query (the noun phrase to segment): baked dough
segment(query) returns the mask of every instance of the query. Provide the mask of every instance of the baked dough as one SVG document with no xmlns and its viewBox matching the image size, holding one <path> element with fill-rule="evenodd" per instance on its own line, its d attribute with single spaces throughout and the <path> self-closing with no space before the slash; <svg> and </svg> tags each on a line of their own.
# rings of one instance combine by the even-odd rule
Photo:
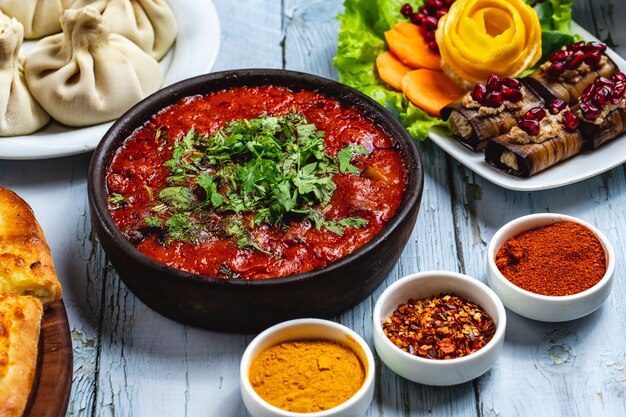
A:
<svg viewBox="0 0 626 417">
<path fill-rule="evenodd" d="M 6 293 L 0 296 L 0 417 L 18 417 L 22 416 L 30 394 L 36 371 L 38 350 L 38 345 L 43 309 L 41 302 L 36 298 L 29 296 L 22 296 L 12 293 Z"/>
<path fill-rule="evenodd" d="M 62 294 L 61 287 L 55 272 L 50 251 L 41 228 L 28 204 L 10 190 L 0 187 L 0 294 L 7 292 L 13 292 L 25 295 L 32 295 L 40 299 L 44 306 L 48 306 L 55 301 L 60 299 Z"/>
</svg>

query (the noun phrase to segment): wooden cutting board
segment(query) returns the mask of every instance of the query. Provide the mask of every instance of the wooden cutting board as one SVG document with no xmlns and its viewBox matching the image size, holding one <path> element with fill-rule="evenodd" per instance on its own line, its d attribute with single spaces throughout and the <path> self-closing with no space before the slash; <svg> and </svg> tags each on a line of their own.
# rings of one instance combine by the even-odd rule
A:
<svg viewBox="0 0 626 417">
<path fill-rule="evenodd" d="M 73 358 L 72 343 L 67 315 L 62 299 L 48 307 L 45 311 L 41 329 L 37 372 L 27 407 L 22 417 L 64 417 L 66 413 L 72 384 L 73 366 Z"/>
</svg>

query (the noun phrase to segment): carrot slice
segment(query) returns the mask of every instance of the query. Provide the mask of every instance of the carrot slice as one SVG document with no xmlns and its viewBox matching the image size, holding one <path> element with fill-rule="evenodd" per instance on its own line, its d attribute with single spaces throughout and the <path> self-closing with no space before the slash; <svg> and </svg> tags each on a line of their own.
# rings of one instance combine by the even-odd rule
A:
<svg viewBox="0 0 626 417">
<path fill-rule="evenodd" d="M 402 90 L 412 103 L 435 116 L 440 116 L 440 110 L 445 106 L 461 97 L 464 93 L 455 83 L 442 72 L 425 69 L 418 69 L 407 73 L 402 80 Z"/>
<path fill-rule="evenodd" d="M 402 89 L 401 85 L 402 79 L 407 73 L 411 71 L 411 68 L 405 65 L 400 61 L 390 52 L 387 51 L 377 57 L 376 62 L 376 68 L 381 79 L 396 90 L 400 90 Z"/>
<path fill-rule="evenodd" d="M 408 22 L 398 22 L 395 26 L 384 34 L 389 48 L 402 63 L 412 68 L 426 68 L 434 70 L 440 70 L 441 64 L 440 56 L 429 49 L 425 40 L 420 31 L 418 26 Z"/>
</svg>

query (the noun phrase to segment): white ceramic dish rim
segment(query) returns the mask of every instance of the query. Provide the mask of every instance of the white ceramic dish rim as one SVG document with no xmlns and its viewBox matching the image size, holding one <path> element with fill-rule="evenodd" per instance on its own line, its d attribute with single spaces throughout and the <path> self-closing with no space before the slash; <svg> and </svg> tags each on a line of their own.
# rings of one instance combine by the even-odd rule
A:
<svg viewBox="0 0 626 417">
<path fill-rule="evenodd" d="M 527 297 L 540 301 L 551 303 L 575 302 L 580 300 L 610 284 L 615 268 L 615 252 L 608 238 L 599 230 L 591 224 L 581 219 L 568 215 L 556 213 L 536 213 L 517 218 L 507 223 L 503 226 L 495 233 L 490 242 L 487 250 L 488 256 L 488 266 L 499 281 L 501 281 L 506 287 Z M 495 263 L 495 256 L 500 247 L 495 248 L 495 243 L 503 235 L 507 234 L 509 230 L 522 222 L 530 222 L 541 219 L 545 219 L 544 226 L 568 220 L 583 225 L 592 231 L 601 243 L 605 251 L 605 255 L 607 259 L 607 268 L 605 274 L 600 281 L 593 286 L 586 290 L 575 294 L 564 296 L 550 296 L 534 293 L 517 286 L 510 282 L 500 271 Z M 537 225 L 523 230 L 526 231 L 543 226 Z"/>
<path fill-rule="evenodd" d="M 442 367 L 461 364 L 485 355 L 497 346 L 497 341 L 505 337 L 506 327 L 506 311 L 502 302 L 496 293 L 488 286 L 479 280 L 464 274 L 450 271 L 444 271 L 432 270 L 411 274 L 401 278 L 386 288 L 376 302 L 373 313 L 374 323 L 374 330 L 383 342 L 394 349 L 401 357 L 420 363 Z M 382 324 L 386 318 L 381 317 L 381 306 L 395 291 L 407 281 L 419 280 L 434 277 L 443 277 L 455 279 L 466 284 L 472 285 L 483 291 L 493 300 L 498 312 L 499 320 L 494 334 L 491 340 L 483 347 L 477 351 L 461 358 L 445 359 L 428 359 L 413 355 L 399 348 L 391 342 L 385 334 L 382 328 Z"/>
<path fill-rule="evenodd" d="M 200 75 L 210 71 L 216 60 L 220 45 L 220 26 L 218 14 L 211 0 L 170 0 L 170 6 L 176 17 L 178 25 L 178 37 L 172 48 L 160 62 L 164 72 L 164 81 L 161 88 L 190 77 Z M 0 159 L 13 160 L 33 160 L 63 157 L 93 151 L 114 121 L 80 128 L 72 128 L 52 121 L 41 130 L 30 135 L 10 137 L 0 137 Z M 31 50 L 37 41 L 27 41 L 22 48 L 26 51 Z M 200 49 L 203 54 L 197 54 Z"/>
<path fill-rule="evenodd" d="M 240 366 L 240 378 L 246 389 L 259 405 L 265 408 L 267 411 L 283 417 L 301 417 L 305 416 L 316 417 L 325 417 L 339 415 L 345 410 L 351 407 L 363 398 L 374 381 L 375 369 L 375 363 L 372 351 L 363 338 L 351 329 L 341 324 L 328 320 L 312 318 L 303 318 L 282 322 L 271 327 L 258 334 L 248 346 L 244 352 L 241 363 L 248 366 Z M 334 328 L 343 332 L 357 343 L 362 348 L 367 361 L 367 375 L 362 385 L 354 395 L 344 402 L 330 409 L 318 412 L 306 413 L 302 413 L 287 411 L 274 406 L 266 401 L 257 394 L 250 383 L 248 375 L 249 367 L 253 361 L 252 354 L 265 339 L 272 334 L 286 329 L 311 324 L 315 324 Z M 303 340 L 299 338 L 297 339 L 285 339 L 285 341 L 294 340 Z"/>
<path fill-rule="evenodd" d="M 517 191 L 532 191 L 545 190 L 564 186 L 588 179 L 609 170 L 626 162 L 626 133 L 593 151 L 586 151 L 535 175 L 525 178 L 515 177 L 493 167 L 484 160 L 484 152 L 473 152 L 460 143 L 442 129 L 435 128 L 429 132 L 429 138 L 439 147 L 459 162 L 478 175 L 491 182 L 504 188 Z M 581 35 L 586 41 L 599 41 L 596 38 L 576 23 L 572 21 L 572 32 Z M 612 50 L 607 48 L 607 53 L 615 62 L 622 71 L 626 72 L 626 61 Z"/>
</svg>

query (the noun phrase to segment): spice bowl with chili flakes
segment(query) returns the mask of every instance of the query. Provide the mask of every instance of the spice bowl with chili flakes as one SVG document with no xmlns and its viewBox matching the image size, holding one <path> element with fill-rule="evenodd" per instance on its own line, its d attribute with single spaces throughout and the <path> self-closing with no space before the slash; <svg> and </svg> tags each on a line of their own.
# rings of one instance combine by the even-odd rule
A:
<svg viewBox="0 0 626 417">
<path fill-rule="evenodd" d="M 497 293 L 506 307 L 522 316 L 539 321 L 558 322 L 573 320 L 588 315 L 600 307 L 609 295 L 615 270 L 615 254 L 611 244 L 603 233 L 592 225 L 575 217 L 552 213 L 540 213 L 520 217 L 506 224 L 497 231 L 491 240 L 487 252 L 487 264 L 489 286 Z"/>
<path fill-rule="evenodd" d="M 243 401 L 251 417 L 300 417 L 361 417 L 369 408 L 374 392 L 375 363 L 372 352 L 365 341 L 354 331 L 340 324 L 327 320 L 310 318 L 290 320 L 273 326 L 261 333 L 248 345 L 241 359 L 240 372 L 240 384 Z"/>
<path fill-rule="evenodd" d="M 486 285 L 476 279 L 456 272 L 428 271 L 407 276 L 395 282 L 384 291 L 376 302 L 373 314 L 375 348 L 382 361 L 392 370 L 401 376 L 412 381 L 428 385 L 445 386 L 463 383 L 479 377 L 491 368 L 501 353 L 506 327 L 506 314 L 504 306 L 496 294 Z"/>
</svg>

